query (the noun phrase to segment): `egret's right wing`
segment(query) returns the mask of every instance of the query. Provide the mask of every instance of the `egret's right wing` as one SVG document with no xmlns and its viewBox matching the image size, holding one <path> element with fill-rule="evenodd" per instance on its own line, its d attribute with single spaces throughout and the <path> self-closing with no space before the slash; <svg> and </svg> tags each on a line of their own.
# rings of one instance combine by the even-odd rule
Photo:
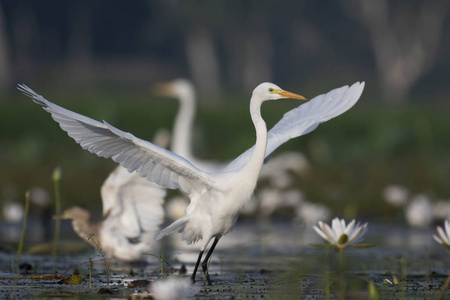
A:
<svg viewBox="0 0 450 300">
<path fill-rule="evenodd" d="M 115 219 L 116 224 L 122 234 L 130 238 L 134 238 L 139 236 L 145 232 L 156 232 L 163 221 L 164 217 L 163 203 L 167 191 L 158 185 L 148 181 L 135 173 L 129 173 L 126 169 L 121 166 L 117 166 L 115 170 L 109 175 L 102 186 L 101 191 L 103 206 L 103 215 L 108 214 L 108 218 Z"/>
<path fill-rule="evenodd" d="M 349 109 L 357 102 L 361 95 L 364 88 L 364 82 L 360 83 L 358 82 L 350 86 L 344 86 L 333 90 L 325 94 L 320 95 L 292 110 L 286 113 L 283 117 L 268 133 L 268 140 L 266 150 L 266 162 L 273 152 L 281 145 L 289 140 L 306 134 L 316 129 L 320 124 L 329 120 L 343 113 Z M 225 171 L 234 171 L 242 167 L 249 159 L 253 151 L 253 146 L 230 163 L 225 169 Z"/>
<path fill-rule="evenodd" d="M 63 108 L 47 100 L 23 84 L 17 88 L 52 115 L 53 119 L 59 123 L 61 128 L 84 149 L 101 157 L 110 158 L 124 167 L 130 172 L 134 171 L 142 177 L 170 189 L 179 189 L 189 194 L 194 191 L 201 193 L 204 189 L 213 188 L 213 180 L 210 174 L 197 168 L 184 158 L 144 140 L 140 139 L 129 133 L 120 130 L 105 122 L 101 123 L 92 119 Z"/>
</svg>

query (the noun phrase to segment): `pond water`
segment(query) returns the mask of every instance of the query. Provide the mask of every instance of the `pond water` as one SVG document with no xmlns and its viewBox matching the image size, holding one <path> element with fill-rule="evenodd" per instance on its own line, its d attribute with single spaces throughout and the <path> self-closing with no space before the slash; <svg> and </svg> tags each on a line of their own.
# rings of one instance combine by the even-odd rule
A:
<svg viewBox="0 0 450 300">
<path fill-rule="evenodd" d="M 381 299 L 435 299 L 440 293 L 450 271 L 449 251 L 431 240 L 435 229 L 415 229 L 398 226 L 385 226 L 370 223 L 364 242 L 373 243 L 374 247 L 361 249 L 351 248 L 345 250 L 343 270 L 339 268 L 339 256 L 333 249 L 312 247 L 312 243 L 323 243 L 310 227 L 297 226 L 287 222 L 258 222 L 246 220 L 238 223 L 233 232 L 221 239 L 213 255 L 209 268 L 213 286 L 204 285 L 202 271 L 197 272 L 197 284 L 186 299 L 240 299 L 253 298 L 286 299 L 338 299 L 340 293 L 345 292 L 345 299 L 367 299 L 369 286 L 373 283 Z M 84 251 L 74 255 L 60 254 L 55 257 L 49 255 L 23 254 L 19 262 L 24 264 L 19 276 L 11 272 L 16 253 L 0 253 L 0 298 L 8 298 L 12 295 L 19 299 L 36 297 L 49 298 L 59 297 L 80 298 L 93 297 L 120 298 L 135 294 L 146 296 L 148 282 L 161 280 L 161 270 L 160 255 L 162 255 L 165 278 L 172 277 L 189 278 L 198 254 L 197 246 L 188 246 L 180 242 L 178 234 L 165 239 L 162 252 L 149 255 L 147 261 L 132 264 L 109 261 L 110 268 L 108 285 L 104 262 L 98 252 L 91 248 L 81 247 Z M 84 246 L 79 238 L 72 236 L 69 245 L 64 238 L 61 247 L 65 252 L 67 248 L 74 250 L 77 244 Z M 72 284 L 61 283 L 63 276 L 72 276 L 77 268 L 81 280 Z M 89 258 L 93 259 L 92 276 L 92 285 L 89 284 Z M 382 283 L 386 279 L 393 281 L 394 275 L 399 280 L 398 284 Z M 132 287 L 128 284 L 136 280 L 148 280 Z M 447 295 L 450 299 L 450 290 Z"/>
</svg>

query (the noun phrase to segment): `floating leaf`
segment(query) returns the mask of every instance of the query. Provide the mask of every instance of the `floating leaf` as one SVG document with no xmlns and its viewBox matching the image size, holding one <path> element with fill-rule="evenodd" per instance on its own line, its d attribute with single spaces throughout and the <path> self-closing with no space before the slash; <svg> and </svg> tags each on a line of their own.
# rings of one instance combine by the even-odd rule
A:
<svg viewBox="0 0 450 300">
<path fill-rule="evenodd" d="M 315 247 L 321 248 L 325 248 L 330 246 L 330 244 L 311 244 L 311 243 L 308 245 Z"/>
<path fill-rule="evenodd" d="M 14 279 L 29 279 L 34 281 L 47 280 L 64 279 L 69 277 L 67 275 L 53 274 L 43 274 L 41 275 L 22 276 L 14 277 L 3 277 L 1 278 Z"/>
<path fill-rule="evenodd" d="M 349 246 L 352 246 L 350 247 L 359 248 L 370 248 L 375 246 L 375 244 L 354 244 Z"/>
<path fill-rule="evenodd" d="M 82 283 L 83 282 L 83 278 L 78 275 L 75 274 L 67 278 L 63 279 L 56 283 L 60 284 L 73 285 L 78 285 Z"/>
<path fill-rule="evenodd" d="M 108 295 L 113 295 L 114 293 L 111 289 L 107 288 L 100 288 L 97 292 L 97 294 Z"/>
</svg>

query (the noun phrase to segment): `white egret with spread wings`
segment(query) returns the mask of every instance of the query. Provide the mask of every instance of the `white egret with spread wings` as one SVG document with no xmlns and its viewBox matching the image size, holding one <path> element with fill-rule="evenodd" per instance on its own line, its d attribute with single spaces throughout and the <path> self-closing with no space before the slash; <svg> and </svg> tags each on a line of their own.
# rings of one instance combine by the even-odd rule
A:
<svg viewBox="0 0 450 300">
<path fill-rule="evenodd" d="M 201 265 L 209 285 L 212 284 L 207 269 L 208 261 L 220 238 L 231 230 L 236 222 L 240 212 L 255 188 L 258 176 L 265 159 L 277 148 L 288 140 L 308 133 L 316 129 L 319 124 L 339 115 L 351 108 L 358 101 L 365 83 L 356 83 L 350 87 L 346 86 L 333 90 L 326 94 L 318 96 L 312 100 L 289 112 L 268 132 L 261 114 L 261 106 L 264 101 L 288 98 L 307 100 L 302 96 L 285 91 L 273 83 L 262 83 L 255 88 L 250 99 L 250 115 L 256 131 L 256 144 L 230 163 L 221 173 L 208 173 L 198 168 L 182 157 L 169 151 L 121 130 L 105 122 L 99 122 L 61 107 L 47 100 L 24 85 L 20 85 L 19 89 L 52 115 L 53 119 L 58 122 L 63 130 L 85 149 L 102 157 L 110 158 L 124 167 L 130 172 L 135 172 L 151 181 L 171 189 L 179 189 L 189 195 L 191 202 L 186 211 L 186 215 L 160 231 L 156 237 L 160 238 L 178 230 L 187 243 L 193 243 L 201 240 L 200 251 L 191 279 L 194 284 L 197 269 L 201 261 L 204 250 L 214 237 L 214 241 Z"/>
</svg>

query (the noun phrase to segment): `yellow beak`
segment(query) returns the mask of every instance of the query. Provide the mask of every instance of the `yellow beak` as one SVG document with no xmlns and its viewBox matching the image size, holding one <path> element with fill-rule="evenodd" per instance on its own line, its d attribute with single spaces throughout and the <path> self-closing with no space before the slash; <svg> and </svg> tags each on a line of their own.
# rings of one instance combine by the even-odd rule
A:
<svg viewBox="0 0 450 300">
<path fill-rule="evenodd" d="M 159 83 L 154 86 L 153 91 L 157 96 L 169 96 L 173 95 L 172 89 L 170 83 Z"/>
<path fill-rule="evenodd" d="M 300 95 L 286 91 L 282 90 L 277 90 L 276 93 L 286 98 L 302 100 L 308 100 L 308 99 Z"/>
</svg>

